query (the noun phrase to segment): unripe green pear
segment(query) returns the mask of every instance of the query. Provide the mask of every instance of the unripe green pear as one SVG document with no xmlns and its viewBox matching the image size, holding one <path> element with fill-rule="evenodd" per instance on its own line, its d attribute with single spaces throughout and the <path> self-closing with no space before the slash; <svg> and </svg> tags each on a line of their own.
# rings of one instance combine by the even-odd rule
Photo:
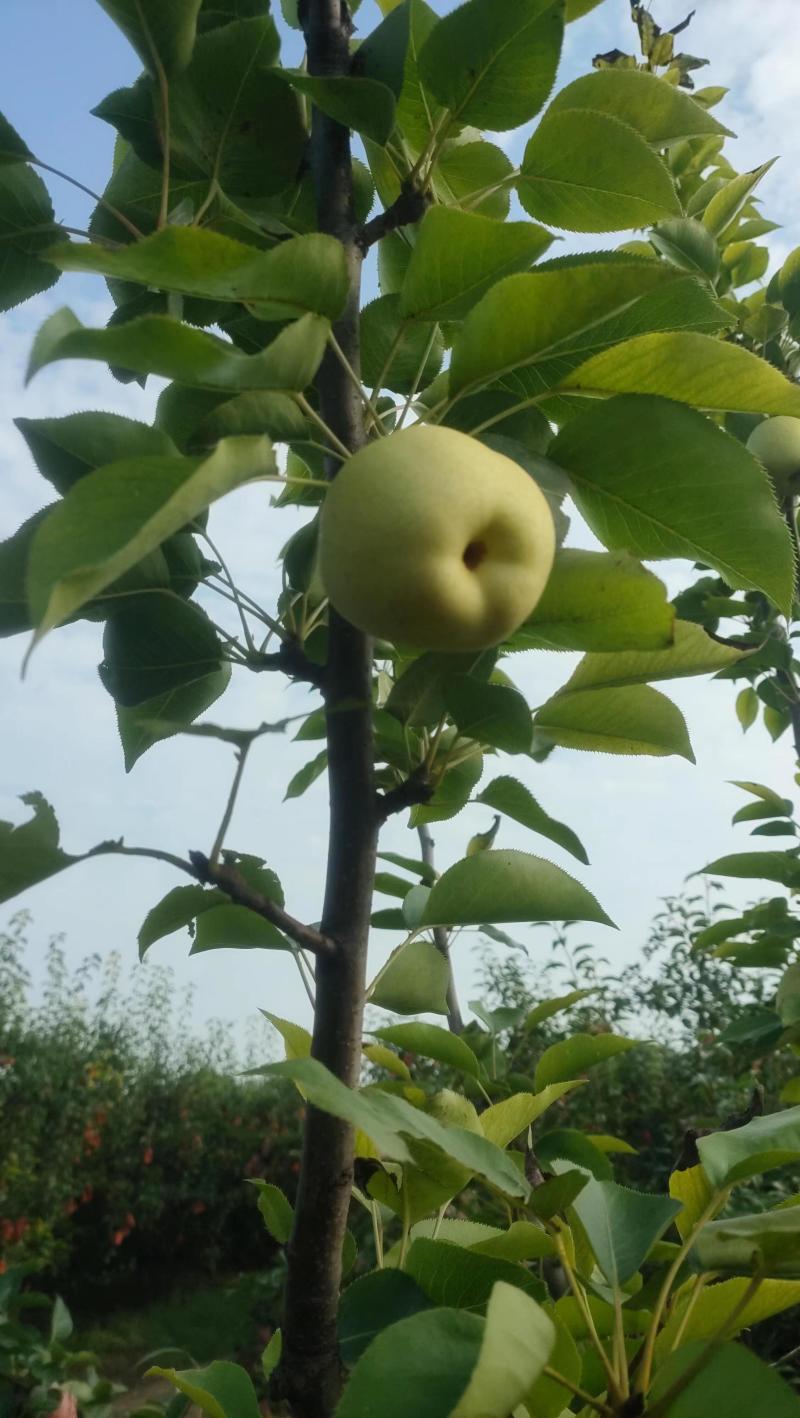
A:
<svg viewBox="0 0 800 1418">
<path fill-rule="evenodd" d="M 320 565 L 323 582 L 334 608 L 359 629 L 397 644 L 442 651 L 476 651 L 492 647 L 510 635 L 533 611 L 549 578 L 555 551 L 555 532 L 550 508 L 540 488 L 516 462 L 461 432 L 438 426 L 418 425 L 369 444 L 345 463 L 325 497 L 320 524 Z"/>
<path fill-rule="evenodd" d="M 789 416 L 779 416 L 765 420 L 756 426 L 747 442 L 747 448 L 763 465 L 770 476 L 780 497 L 785 497 L 800 490 L 800 419 Z"/>
<path fill-rule="evenodd" d="M 458 1126 L 482 1136 L 482 1129 L 476 1109 L 470 1100 L 450 1089 L 442 1089 L 430 1098 L 426 1110 L 446 1127 Z"/>
</svg>

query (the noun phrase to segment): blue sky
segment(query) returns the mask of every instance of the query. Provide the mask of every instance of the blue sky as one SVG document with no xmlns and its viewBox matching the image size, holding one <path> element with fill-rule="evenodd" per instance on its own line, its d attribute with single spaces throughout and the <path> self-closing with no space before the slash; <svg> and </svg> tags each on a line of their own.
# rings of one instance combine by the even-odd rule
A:
<svg viewBox="0 0 800 1418">
<path fill-rule="evenodd" d="M 685 876 L 721 852 L 744 848 L 748 838 L 727 825 L 742 796 L 726 784 L 731 778 L 754 777 L 787 791 L 794 765 L 787 740 L 774 748 L 760 727 L 743 740 L 734 718 L 730 685 L 682 682 L 663 687 L 687 715 L 698 766 L 675 759 L 629 759 L 561 752 L 540 767 L 519 759 L 490 765 L 486 777 L 509 771 L 521 776 L 549 812 L 575 826 L 586 843 L 592 866 L 575 870 L 620 926 L 617 933 L 592 927 L 583 932 L 617 966 L 636 957 L 659 898 L 678 891 Z M 112 702 L 97 683 L 100 629 L 83 622 L 56 633 L 38 650 L 24 684 L 19 678 L 22 639 L 0 642 L 4 693 L 0 707 L 0 817 L 21 819 L 20 793 L 38 788 L 55 804 L 66 849 L 80 851 L 111 835 L 176 851 L 211 845 L 234 765 L 226 747 L 175 739 L 147 753 L 129 777 L 124 774 Z M 134 79 L 137 60 L 94 0 L 3 0 L 0 106 L 39 157 L 100 189 L 110 166 L 113 133 L 88 112 L 108 91 Z M 766 212 L 784 225 L 772 241 L 777 260 L 800 241 L 800 130 L 795 122 L 800 40 L 793 0 L 701 0 L 685 47 L 713 59 L 701 80 L 733 87 L 720 116 L 742 136 L 729 150 L 740 170 L 781 153 L 763 189 Z M 35 329 L 55 307 L 69 302 L 87 323 L 102 324 L 109 314 L 103 283 L 69 276 L 56 289 L 0 319 L 0 526 L 5 536 L 48 498 L 11 420 L 99 407 L 150 419 L 157 390 L 119 385 L 99 365 L 68 363 L 44 371 L 27 391 L 22 386 L 26 357 Z M 157 864 L 107 861 L 86 864 L 21 897 L 0 915 L 0 927 L 18 904 L 32 911 L 31 966 L 38 969 L 49 935 L 64 931 L 69 958 L 117 949 L 133 964 L 136 932 L 147 910 L 177 882 L 173 873 Z M 262 854 L 282 877 L 291 911 L 310 920 L 318 916 L 324 868 L 326 805 L 324 781 L 299 800 L 282 805 L 286 782 L 306 758 L 301 746 L 268 737 L 255 748 L 228 845 Z M 219 952 L 190 961 L 186 936 L 175 936 L 153 948 L 152 957 L 173 967 L 177 986 L 195 985 L 197 1023 L 217 1014 L 243 1025 L 258 1005 L 291 1017 L 306 1019 L 308 1006 L 288 958 L 273 953 Z M 212 511 L 211 530 L 245 587 L 268 606 L 277 593 L 276 553 L 298 521 L 297 513 L 272 509 L 263 490 L 243 490 Z M 300 711 L 312 703 L 306 693 L 264 676 L 235 678 L 233 689 L 209 717 L 245 727 Z M 588 68 L 592 53 L 615 46 L 633 47 L 627 0 L 606 0 L 593 16 L 570 29 L 558 85 Z M 531 655 L 515 660 L 514 674 L 532 704 L 543 702 L 568 676 L 574 657 Z M 475 807 L 435 831 L 441 867 L 461 856 L 470 834 L 488 826 L 488 812 Z M 92 204 L 56 178 L 48 180 L 60 220 L 83 227 Z M 542 853 L 572 871 L 573 861 L 514 825 L 503 826 L 501 844 Z M 469 999 L 474 972 L 469 940 L 461 938 L 457 964 L 462 996 Z M 416 840 L 398 820 L 387 830 L 383 847 L 414 854 Z M 653 7 L 656 18 L 669 25 L 684 17 L 684 5 L 665 0 Z M 396 940 L 380 932 L 371 950 L 376 970 Z M 362 34 L 378 19 L 374 0 L 364 0 L 359 16 Z M 529 936 L 534 959 L 547 960 L 546 932 Z M 658 569 L 675 589 L 686 571 L 663 565 Z M 505 135 L 509 153 L 517 155 L 523 136 Z M 588 546 L 588 534 L 578 529 L 573 540 Z M 594 239 L 599 248 L 624 238 Z"/>
</svg>

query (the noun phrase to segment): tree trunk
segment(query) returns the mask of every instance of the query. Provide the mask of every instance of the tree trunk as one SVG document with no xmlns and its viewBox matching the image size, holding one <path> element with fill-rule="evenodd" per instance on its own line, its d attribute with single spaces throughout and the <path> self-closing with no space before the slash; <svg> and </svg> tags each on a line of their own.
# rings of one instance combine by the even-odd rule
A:
<svg viewBox="0 0 800 1418">
<path fill-rule="evenodd" d="M 330 824 L 327 876 L 321 930 L 339 945 L 334 957 L 318 959 L 312 1055 L 351 1087 L 359 1079 L 367 948 L 378 830 L 374 775 L 371 711 L 371 646 L 368 639 L 332 612 L 325 693 L 329 760 Z M 342 1253 L 353 1176 L 353 1134 L 349 1124 L 309 1107 L 293 1233 L 288 1248 L 288 1275 L 280 1388 L 297 1418 L 330 1418 L 341 1390 L 341 1375 L 336 1329 Z M 361 254 L 355 242 L 349 131 L 315 110 L 312 130 L 311 155 L 320 229 L 338 238 L 346 249 L 351 276 L 349 304 L 336 329 L 337 340 L 355 371 L 359 368 L 358 326 L 360 303 Z M 349 69 L 350 18 L 344 0 L 307 0 L 302 10 L 310 74 L 341 75 Z M 329 350 L 317 379 L 321 416 L 349 449 L 356 450 L 365 441 L 362 400 L 339 362 Z M 334 477 L 338 466 L 332 459 L 327 476 Z"/>
</svg>

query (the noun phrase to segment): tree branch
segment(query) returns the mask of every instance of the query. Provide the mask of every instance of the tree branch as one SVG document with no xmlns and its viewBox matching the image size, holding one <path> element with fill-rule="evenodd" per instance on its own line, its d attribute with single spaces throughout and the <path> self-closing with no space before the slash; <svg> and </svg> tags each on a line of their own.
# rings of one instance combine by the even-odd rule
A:
<svg viewBox="0 0 800 1418">
<path fill-rule="evenodd" d="M 448 983 L 446 995 L 448 1014 L 448 1024 L 451 1031 L 456 1034 L 463 1032 L 464 1024 L 457 993 L 449 946 L 450 942 L 450 934 L 446 928 L 440 926 L 433 929 L 434 944 L 448 964 Z M 430 867 L 434 867 L 434 841 L 428 825 L 421 825 L 418 830 L 423 862 Z"/>
<path fill-rule="evenodd" d="M 349 1087 L 359 1081 L 368 937 L 378 837 L 372 729 L 372 648 L 369 639 L 331 611 L 329 619 L 329 649 L 324 681 L 331 808 L 327 872 L 321 934 L 337 942 L 337 952 L 318 955 L 312 1054 Z M 344 1242 L 353 1181 L 354 1133 L 345 1121 L 308 1107 L 293 1230 L 289 1243 L 282 1358 L 274 1384 L 279 1397 L 287 1399 L 294 1418 L 332 1418 L 343 1382 L 338 1349 L 337 1318 Z M 319 111 L 313 110 L 310 154 L 319 229 L 343 243 L 350 276 L 348 304 L 335 327 L 335 338 L 354 372 L 359 373 L 359 329 L 362 250 L 356 241 L 349 131 Z M 350 71 L 350 15 L 344 0 L 301 0 L 300 17 L 305 34 L 310 75 L 343 76 Z M 320 416 L 349 453 L 357 451 L 365 442 L 362 398 L 329 345 L 317 376 Z M 335 477 L 341 463 L 329 456 L 325 475 Z"/>
<path fill-rule="evenodd" d="M 365 254 L 371 247 L 389 233 L 407 225 L 413 225 L 420 221 L 431 203 L 431 199 L 428 194 L 411 185 L 404 185 L 399 196 L 387 209 L 359 227 L 355 238 L 361 252 Z"/>
<path fill-rule="evenodd" d="M 379 793 L 376 797 L 376 805 L 379 823 L 383 824 L 393 815 L 401 812 L 410 807 L 429 803 L 435 790 L 424 766 L 416 770 L 403 782 L 385 793 Z"/>
<path fill-rule="evenodd" d="M 319 958 L 336 956 L 337 947 L 334 941 L 321 932 L 296 920 L 273 901 L 250 886 L 234 865 L 228 864 L 214 864 L 202 852 L 190 851 L 189 856 L 193 876 L 204 885 L 212 885 L 223 891 L 235 903 L 246 907 L 279 928 L 298 945 L 314 954 Z"/>
<path fill-rule="evenodd" d="M 295 681 L 308 683 L 321 690 L 326 682 L 326 669 L 309 658 L 298 641 L 287 638 L 278 651 L 269 653 L 254 651 L 248 652 L 246 666 L 256 672 L 275 671 L 282 672 Z"/>
</svg>

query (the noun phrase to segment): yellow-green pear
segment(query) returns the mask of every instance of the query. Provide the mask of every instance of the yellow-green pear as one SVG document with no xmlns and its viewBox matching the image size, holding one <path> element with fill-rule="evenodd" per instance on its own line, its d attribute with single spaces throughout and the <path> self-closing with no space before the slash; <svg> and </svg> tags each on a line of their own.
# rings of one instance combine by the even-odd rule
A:
<svg viewBox="0 0 800 1418">
<path fill-rule="evenodd" d="M 800 419 L 789 416 L 778 416 L 765 420 L 756 426 L 747 442 L 747 448 L 763 465 L 771 477 L 779 495 L 784 496 L 800 490 Z"/>
<path fill-rule="evenodd" d="M 359 629 L 392 642 L 426 649 L 455 652 L 487 649 L 510 635 L 533 611 L 549 578 L 555 551 L 555 530 L 549 506 L 538 486 L 517 463 L 461 432 L 438 426 L 418 425 L 369 444 L 346 462 L 325 497 L 320 526 L 320 569 L 327 594 L 336 610 Z"/>
</svg>

